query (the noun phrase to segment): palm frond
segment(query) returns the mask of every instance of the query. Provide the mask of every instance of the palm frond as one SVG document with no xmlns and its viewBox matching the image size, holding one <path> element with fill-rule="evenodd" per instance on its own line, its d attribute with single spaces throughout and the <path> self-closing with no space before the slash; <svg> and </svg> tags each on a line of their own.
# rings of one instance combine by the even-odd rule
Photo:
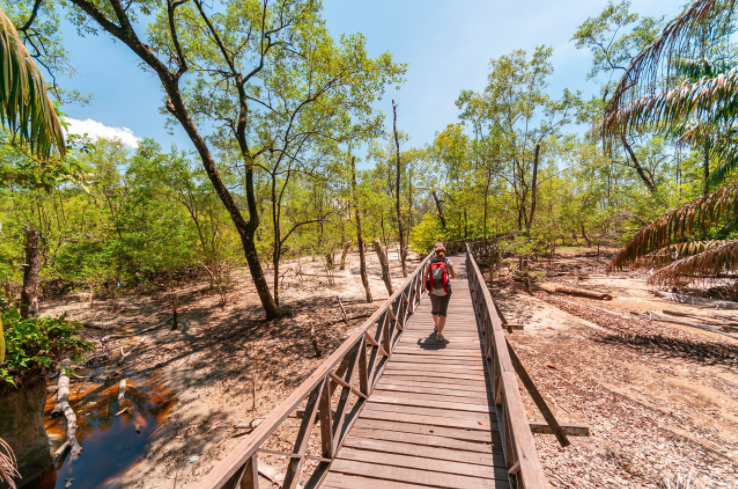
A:
<svg viewBox="0 0 738 489">
<path fill-rule="evenodd" d="M 678 282 L 685 277 L 696 278 L 715 278 L 727 272 L 732 272 L 738 270 L 738 241 L 729 241 L 722 245 L 705 251 L 697 255 L 684 258 L 664 267 L 649 278 L 649 283 L 666 285 Z"/>
<path fill-rule="evenodd" d="M 4 480 L 10 487 L 12 489 L 16 489 L 15 478 L 20 478 L 21 476 L 17 468 L 17 461 L 12 449 L 4 440 L 0 438 L 0 480 Z"/>
<path fill-rule="evenodd" d="M 707 233 L 714 229 L 734 221 L 738 220 L 738 182 L 723 187 L 711 193 L 692 200 L 658 218 L 639 231 L 636 236 L 626 243 L 610 264 L 610 268 L 621 269 L 647 253 L 670 245 L 674 242 L 682 242 L 699 233 Z"/>
<path fill-rule="evenodd" d="M 681 59 L 693 59 L 702 57 L 705 43 L 710 44 L 719 39 L 728 37 L 731 33 L 735 5 L 737 0 L 696 0 L 665 27 L 661 34 L 645 49 L 637 55 L 616 87 L 606 109 L 606 115 L 622 109 L 637 99 L 646 97 L 653 89 L 661 75 L 671 76 L 678 73 Z"/>
<path fill-rule="evenodd" d="M 64 135 L 53 105 L 47 94 L 47 87 L 42 74 L 23 44 L 13 24 L 1 9 L 0 12 L 0 123 L 17 133 L 20 142 L 29 144 L 32 151 L 40 157 L 48 157 L 54 147 L 63 156 L 65 152 Z"/>
<path fill-rule="evenodd" d="M 694 83 L 686 82 L 674 88 L 636 99 L 624 107 L 610 111 L 594 128 L 594 132 L 602 132 L 613 135 L 620 134 L 625 126 L 631 130 L 639 130 L 657 128 L 670 129 L 688 119 L 703 121 L 710 123 L 733 120 L 738 113 L 738 69 L 733 69 L 728 72 L 711 78 L 705 77 Z"/>
<path fill-rule="evenodd" d="M 635 261 L 634 266 L 639 268 L 648 267 L 662 267 L 669 264 L 686 257 L 696 255 L 708 250 L 721 246 L 727 242 L 724 240 L 710 240 L 706 241 L 690 241 L 673 244 L 648 253 Z"/>
</svg>

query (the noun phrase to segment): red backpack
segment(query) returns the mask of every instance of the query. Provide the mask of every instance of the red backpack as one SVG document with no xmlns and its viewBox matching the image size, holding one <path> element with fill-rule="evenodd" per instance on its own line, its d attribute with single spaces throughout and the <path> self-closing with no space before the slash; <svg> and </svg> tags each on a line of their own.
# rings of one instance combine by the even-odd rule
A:
<svg viewBox="0 0 738 489">
<path fill-rule="evenodd" d="M 429 276 L 429 280 L 430 284 L 429 291 L 437 296 L 444 296 L 448 294 L 448 277 L 445 260 L 431 263 L 431 268 Z"/>
</svg>

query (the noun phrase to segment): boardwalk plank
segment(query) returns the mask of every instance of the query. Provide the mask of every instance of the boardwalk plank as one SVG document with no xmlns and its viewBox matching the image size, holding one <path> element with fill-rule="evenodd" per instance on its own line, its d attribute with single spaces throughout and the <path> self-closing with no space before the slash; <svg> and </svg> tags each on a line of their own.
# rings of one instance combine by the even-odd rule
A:
<svg viewBox="0 0 738 489">
<path fill-rule="evenodd" d="M 365 419 L 360 417 L 356 422 L 355 426 L 366 429 L 374 429 L 399 432 L 440 436 L 460 440 L 484 443 L 492 443 L 499 440 L 499 432 L 491 432 L 473 431 L 455 428 L 448 428 L 409 423 L 391 422 L 380 420 Z"/>
<path fill-rule="evenodd" d="M 475 441 L 461 440 L 430 434 L 407 433 L 382 429 L 368 428 L 364 428 L 359 425 L 352 430 L 351 435 L 356 437 L 407 443 L 411 443 L 415 445 L 439 448 L 446 448 L 458 450 L 471 451 L 483 453 L 502 453 L 499 439 L 490 441 Z"/>
<path fill-rule="evenodd" d="M 504 461 L 499 454 L 458 450 L 460 449 L 437 448 L 424 445 L 373 439 L 369 438 L 352 437 L 346 441 L 344 446 L 376 451 L 381 452 L 407 455 L 431 459 L 462 462 L 472 464 L 490 466 L 504 467 Z"/>
<path fill-rule="evenodd" d="M 350 447 L 346 447 L 339 455 L 339 459 L 392 466 L 418 469 L 430 472 L 435 472 L 449 474 L 464 474 L 468 476 L 490 479 L 507 479 L 507 470 L 498 468 L 447 460 L 440 464 L 437 460 L 399 454 L 391 454 Z"/>
<path fill-rule="evenodd" d="M 353 475 L 364 476 L 407 483 L 412 483 L 435 487 L 454 489 L 486 489 L 498 487 L 509 487 L 508 483 L 504 481 L 435 472 L 431 472 L 423 470 L 383 465 L 339 459 L 332 464 L 331 471 Z"/>
</svg>

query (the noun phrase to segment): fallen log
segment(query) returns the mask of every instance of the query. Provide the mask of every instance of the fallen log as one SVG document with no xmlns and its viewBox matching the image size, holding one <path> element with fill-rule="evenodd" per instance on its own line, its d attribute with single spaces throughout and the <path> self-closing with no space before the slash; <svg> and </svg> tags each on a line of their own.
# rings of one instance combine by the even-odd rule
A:
<svg viewBox="0 0 738 489">
<path fill-rule="evenodd" d="M 126 380 L 125 377 L 119 381 L 118 388 L 118 394 L 117 399 L 119 409 L 122 405 L 125 399 L 126 384 Z"/>
<path fill-rule="evenodd" d="M 64 443 L 54 454 L 54 458 L 59 459 L 69 448 L 70 452 L 70 460 L 76 460 L 82 452 L 82 448 L 76 439 L 77 423 L 77 418 L 68 401 L 69 389 L 69 379 L 66 370 L 71 364 L 70 359 L 66 359 L 61 362 L 59 373 L 57 396 L 57 402 L 51 413 L 52 417 L 64 414 L 66 421 L 66 439 Z"/>
<path fill-rule="evenodd" d="M 613 298 L 611 294 L 606 293 L 602 293 L 581 289 L 569 287 L 561 286 L 557 286 L 554 290 L 555 293 L 561 293 L 585 297 L 593 299 L 602 300 L 612 300 Z"/>
<path fill-rule="evenodd" d="M 738 309 L 738 302 L 719 300 L 696 297 L 688 295 L 656 290 L 652 292 L 657 296 L 673 302 L 693 305 L 699 307 L 705 307 L 723 309 Z"/>
<path fill-rule="evenodd" d="M 234 429 L 250 429 L 252 430 L 259 426 L 267 417 L 257 417 L 246 423 L 233 424 Z"/>
<path fill-rule="evenodd" d="M 630 313 L 639 318 L 651 321 L 655 321 L 678 324 L 688 326 L 726 336 L 736 339 L 738 339 L 738 335 L 725 332 L 717 327 L 704 324 L 697 323 L 679 320 L 668 317 L 652 311 L 646 314 L 633 311 Z"/>
<path fill-rule="evenodd" d="M 147 338 L 145 337 L 139 341 L 139 343 L 132 347 L 127 353 L 123 353 L 123 350 L 121 346 L 121 349 L 122 355 L 118 362 L 119 366 L 123 364 L 137 348 L 146 342 Z"/>
</svg>

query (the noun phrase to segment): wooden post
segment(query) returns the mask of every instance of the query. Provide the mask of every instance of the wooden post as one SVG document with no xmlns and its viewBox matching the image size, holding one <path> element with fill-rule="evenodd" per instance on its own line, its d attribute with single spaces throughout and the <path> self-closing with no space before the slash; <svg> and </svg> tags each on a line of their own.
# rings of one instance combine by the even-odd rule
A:
<svg viewBox="0 0 738 489">
<path fill-rule="evenodd" d="M 375 250 L 377 254 L 381 267 L 382 271 L 382 278 L 384 282 L 388 292 L 390 296 L 394 293 L 390 275 L 390 272 L 387 254 L 381 244 L 381 243 L 378 237 L 375 241 Z"/>
<path fill-rule="evenodd" d="M 353 172 L 352 188 L 353 192 L 355 213 L 357 228 L 357 237 L 360 261 L 360 272 L 363 286 L 366 292 L 366 297 L 367 303 L 373 302 L 367 273 L 365 251 L 361 221 L 361 211 L 358 192 L 357 189 L 357 179 L 355 161 L 355 157 L 352 157 L 351 161 Z"/>
<path fill-rule="evenodd" d="M 38 277 L 40 269 L 39 247 L 39 240 L 38 231 L 33 229 L 26 229 L 26 263 L 22 265 L 24 272 L 23 283 L 23 287 L 21 295 L 21 317 L 25 319 L 30 316 L 35 316 L 38 312 Z"/>
</svg>

